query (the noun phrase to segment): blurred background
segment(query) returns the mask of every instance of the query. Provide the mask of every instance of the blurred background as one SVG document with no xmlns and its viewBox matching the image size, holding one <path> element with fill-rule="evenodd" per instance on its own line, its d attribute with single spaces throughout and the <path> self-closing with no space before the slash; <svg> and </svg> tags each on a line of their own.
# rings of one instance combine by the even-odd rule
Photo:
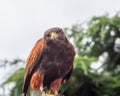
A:
<svg viewBox="0 0 120 96">
<path fill-rule="evenodd" d="M 71 77 L 69 82 L 61 86 L 60 92 L 66 96 L 120 96 L 120 36 L 120 13 L 119 15 L 120 7 L 120 1 L 118 0 L 59 0 L 0 0 L 0 96 L 22 96 L 22 86 L 24 73 L 25 61 L 36 41 L 43 36 L 45 30 L 52 27 L 60 27 L 64 29 L 66 35 L 75 47 L 76 53 L 76 57 L 74 63 L 74 70 Z"/>
</svg>

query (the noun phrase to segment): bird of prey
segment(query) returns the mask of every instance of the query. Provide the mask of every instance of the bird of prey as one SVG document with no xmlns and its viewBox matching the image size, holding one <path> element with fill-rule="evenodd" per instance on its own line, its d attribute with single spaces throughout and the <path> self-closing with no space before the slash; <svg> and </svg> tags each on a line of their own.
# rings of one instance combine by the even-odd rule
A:
<svg viewBox="0 0 120 96">
<path fill-rule="evenodd" d="M 61 84 L 65 82 L 70 78 L 72 70 L 73 70 L 73 63 L 75 55 L 75 51 L 73 46 L 66 37 L 62 29 L 57 27 L 53 27 L 55 28 L 51 28 L 45 31 L 43 38 L 39 39 L 34 46 L 31 52 L 26 61 L 25 75 L 24 77 L 23 90 L 24 96 L 41 96 L 41 92 L 46 88 L 47 90 L 45 94 L 45 96 L 59 96 L 59 89 Z"/>
</svg>

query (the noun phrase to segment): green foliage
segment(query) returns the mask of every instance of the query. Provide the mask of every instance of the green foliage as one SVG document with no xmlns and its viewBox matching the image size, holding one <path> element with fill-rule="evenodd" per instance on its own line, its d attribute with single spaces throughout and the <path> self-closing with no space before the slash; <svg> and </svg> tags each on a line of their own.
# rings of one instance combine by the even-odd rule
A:
<svg viewBox="0 0 120 96">
<path fill-rule="evenodd" d="M 20 93 L 22 96 L 22 89 L 24 74 L 24 68 L 19 67 L 21 68 L 17 67 L 22 65 L 22 62 L 24 65 L 24 61 L 18 58 L 16 59 L 15 59 L 11 61 L 7 61 L 7 60 L 1 62 L 4 62 L 0 65 L 3 67 L 9 66 L 7 67 L 11 68 L 12 72 L 14 69 L 10 66 L 15 66 L 18 70 L 13 73 L 13 74 L 8 77 L 10 78 L 7 78 L 7 80 L 3 82 L 4 83 L 0 86 L 2 87 L 6 87 L 4 86 L 9 87 L 9 84 L 13 83 L 12 84 L 14 83 L 15 87 L 14 85 L 10 91 L 10 92 L 9 96 L 20 96 Z M 3 96 L 5 96 L 4 94 Z M 3 66 L 4 65 L 6 66 Z"/>
<path fill-rule="evenodd" d="M 4 84 L 10 83 L 11 82 L 15 82 L 15 85 L 11 91 L 10 96 L 17 96 L 21 94 L 22 92 L 22 88 L 24 75 L 24 68 L 20 68 L 20 69 L 16 71 L 13 75 L 10 76 Z"/>
<path fill-rule="evenodd" d="M 67 91 L 63 93 L 66 95 L 64 96 L 120 96 L 120 91 L 119 93 L 120 87 L 120 74 L 119 76 L 120 70 L 120 47 L 120 43 L 118 44 L 115 43 L 118 38 L 119 40 L 120 36 L 120 19 L 119 14 L 115 15 L 116 16 L 111 17 L 108 15 L 101 16 L 97 17 L 93 17 L 87 24 L 87 28 L 82 27 L 82 25 L 80 24 L 74 25 L 70 28 L 65 28 L 66 34 L 68 34 L 68 38 L 73 41 L 73 43 L 75 46 L 77 52 L 77 56 L 75 59 L 75 65 L 74 70 L 72 76 L 70 80 L 70 84 L 72 84 L 72 87 L 69 87 Z M 101 64 L 102 65 L 98 68 L 95 68 L 95 69 L 91 67 L 92 63 L 93 62 L 100 62 Z M 100 57 L 104 58 L 103 59 L 103 61 L 99 61 Z M 115 48 L 117 48 L 117 52 L 116 50 Z M 106 56 L 103 55 L 106 54 Z"/>
<path fill-rule="evenodd" d="M 11 96 L 17 96 L 21 94 L 22 92 L 22 88 L 24 75 L 24 68 L 21 68 L 18 70 L 6 80 L 3 84 L 10 84 L 8 83 L 14 82 L 15 84 L 15 85 L 12 89 L 10 95 Z"/>
</svg>

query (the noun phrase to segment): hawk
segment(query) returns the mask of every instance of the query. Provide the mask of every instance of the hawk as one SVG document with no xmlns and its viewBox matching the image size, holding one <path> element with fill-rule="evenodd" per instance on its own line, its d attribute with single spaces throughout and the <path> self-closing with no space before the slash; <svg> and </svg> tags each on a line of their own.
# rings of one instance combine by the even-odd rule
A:
<svg viewBox="0 0 120 96">
<path fill-rule="evenodd" d="M 57 27 L 53 28 L 51 28 L 46 31 L 45 32 L 43 38 L 39 39 L 34 46 L 28 57 L 26 61 L 26 65 L 24 78 L 23 89 L 24 96 L 41 96 L 41 91 L 42 93 L 45 88 L 47 89 L 45 96 L 58 96 L 59 89 L 61 84 L 65 82 L 70 78 L 72 70 L 73 70 L 73 64 L 75 55 L 75 51 L 73 46 L 66 37 L 62 29 Z M 52 94 L 54 95 L 51 95 Z"/>
</svg>

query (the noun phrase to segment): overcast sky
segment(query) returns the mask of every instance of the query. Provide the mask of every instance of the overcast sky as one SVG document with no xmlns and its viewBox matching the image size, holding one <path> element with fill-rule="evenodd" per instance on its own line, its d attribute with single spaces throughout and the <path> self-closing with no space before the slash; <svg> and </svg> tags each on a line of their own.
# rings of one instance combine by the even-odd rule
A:
<svg viewBox="0 0 120 96">
<path fill-rule="evenodd" d="M 19 57 L 25 60 L 28 55 L 35 42 L 42 36 L 45 30 L 51 27 L 58 26 L 63 28 L 66 27 L 70 26 L 78 22 L 81 22 L 86 21 L 90 19 L 90 17 L 97 15 L 102 15 L 106 13 L 114 14 L 116 12 L 120 11 L 120 0 L 0 0 L 0 59 L 12 59 L 16 57 Z"/>
</svg>

